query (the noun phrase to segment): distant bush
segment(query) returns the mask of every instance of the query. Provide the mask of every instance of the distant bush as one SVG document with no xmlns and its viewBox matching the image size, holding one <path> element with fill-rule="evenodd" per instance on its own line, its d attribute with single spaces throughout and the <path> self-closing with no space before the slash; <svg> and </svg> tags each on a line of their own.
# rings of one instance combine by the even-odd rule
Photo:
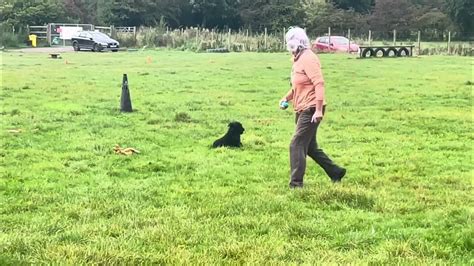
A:
<svg viewBox="0 0 474 266">
<path fill-rule="evenodd" d="M 131 34 L 127 33 L 117 33 L 116 39 L 120 44 L 121 47 L 134 47 L 138 44 L 137 43 L 135 36 Z"/>
<path fill-rule="evenodd" d="M 15 48 L 19 47 L 22 42 L 20 36 L 11 32 L 2 32 L 1 45 L 2 46 L 9 48 Z"/>
</svg>

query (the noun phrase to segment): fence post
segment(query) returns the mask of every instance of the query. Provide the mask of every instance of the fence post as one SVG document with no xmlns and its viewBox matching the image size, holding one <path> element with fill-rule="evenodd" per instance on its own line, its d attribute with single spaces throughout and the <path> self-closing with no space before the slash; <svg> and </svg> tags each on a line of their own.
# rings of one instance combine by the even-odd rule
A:
<svg viewBox="0 0 474 266">
<path fill-rule="evenodd" d="M 267 47 L 267 29 L 265 26 L 264 33 L 264 48 L 266 51 Z"/>
<path fill-rule="evenodd" d="M 368 38 L 369 46 L 371 46 L 372 39 L 372 35 L 371 37 L 372 34 L 372 32 L 370 29 L 369 31 Z"/>
<path fill-rule="evenodd" d="M 351 51 L 350 50 L 351 36 L 351 32 L 349 27 L 348 32 L 348 41 L 349 39 L 348 47 L 348 51 L 350 54 Z"/>
<path fill-rule="evenodd" d="M 329 45 L 331 42 L 331 27 L 328 27 L 328 37 L 329 35 L 328 40 Z"/>
<path fill-rule="evenodd" d="M 393 33 L 393 46 L 397 45 L 396 44 L 396 31 L 394 28 Z"/>
<path fill-rule="evenodd" d="M 447 51 L 448 55 L 450 55 L 450 49 L 451 37 L 451 33 L 449 30 L 448 35 Z"/>
<path fill-rule="evenodd" d="M 195 39 L 196 45 L 198 43 L 199 31 L 199 27 L 196 27 L 196 35 Z"/>
<path fill-rule="evenodd" d="M 418 31 L 418 55 L 422 54 L 421 53 L 421 31 Z"/>
<path fill-rule="evenodd" d="M 213 43 L 214 45 L 214 29 L 211 29 L 211 44 L 210 48 L 214 48 Z"/>
<path fill-rule="evenodd" d="M 247 27 L 246 32 L 246 46 L 245 44 L 246 48 L 246 52 L 248 50 L 249 46 L 249 30 Z"/>
<path fill-rule="evenodd" d="M 51 36 L 51 24 L 47 24 L 47 36 L 48 44 L 50 47 L 52 43 Z"/>
<path fill-rule="evenodd" d="M 284 26 L 283 31 L 283 41 L 282 50 L 285 50 L 285 45 L 286 39 L 285 41 L 286 33 L 286 29 Z"/>
<path fill-rule="evenodd" d="M 229 27 L 228 36 L 228 49 L 230 52 L 231 46 L 231 30 Z"/>
</svg>

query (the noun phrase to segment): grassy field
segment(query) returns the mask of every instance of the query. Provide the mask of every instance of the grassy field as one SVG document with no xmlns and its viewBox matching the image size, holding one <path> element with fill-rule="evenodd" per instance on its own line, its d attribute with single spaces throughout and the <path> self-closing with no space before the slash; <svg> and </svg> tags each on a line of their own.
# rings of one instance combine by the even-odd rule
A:
<svg viewBox="0 0 474 266">
<path fill-rule="evenodd" d="M 205 54 L 164 51 L 146 51 L 131 53 L 66 53 L 61 60 L 47 59 L 47 54 L 2 53 L 0 201 L 0 264 L 34 263 L 81 264 L 92 263 L 223 264 L 405 263 L 414 264 L 473 264 L 472 189 L 472 142 L 474 138 L 472 118 L 472 57 L 432 57 L 360 60 L 344 55 L 320 55 L 327 86 L 328 112 L 318 134 L 320 146 L 349 171 L 342 184 L 333 184 L 313 162 L 309 161 L 304 190 L 288 190 L 289 169 L 288 148 L 294 128 L 292 112 L 278 110 L 278 101 L 288 89 L 290 62 L 288 53 L 260 54 L 255 53 Z M 208 149 L 212 142 L 223 134 L 232 119 L 244 124 L 243 149 Z M 134 113 L 122 114 L 118 111 L 122 73 L 128 73 Z M 126 157 L 114 154 L 112 150 L 115 144 L 140 150 L 140 154 Z"/>
</svg>

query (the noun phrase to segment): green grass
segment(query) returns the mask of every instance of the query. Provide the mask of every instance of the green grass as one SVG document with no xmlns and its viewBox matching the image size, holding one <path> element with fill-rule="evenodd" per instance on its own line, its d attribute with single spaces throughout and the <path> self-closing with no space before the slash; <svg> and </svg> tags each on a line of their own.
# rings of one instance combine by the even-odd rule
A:
<svg viewBox="0 0 474 266">
<path fill-rule="evenodd" d="M 260 54 L 254 53 L 208 54 L 162 51 L 131 53 L 66 53 L 63 60 L 48 59 L 46 54 L 2 53 L 0 203 L 0 264 L 87 264 L 92 263 L 155 264 L 296 264 L 333 263 L 473 264 L 472 189 L 472 142 L 474 137 L 472 119 L 472 57 L 433 57 L 360 60 L 344 55 L 321 55 L 327 88 L 328 112 L 318 134 L 319 144 L 335 161 L 348 169 L 348 175 L 341 184 L 334 185 L 317 165 L 309 161 L 304 190 L 288 190 L 289 166 L 288 147 L 294 128 L 292 112 L 278 110 L 278 101 L 288 89 L 290 63 L 288 54 Z M 225 132 L 227 123 L 236 119 L 244 124 L 243 149 L 209 149 L 210 144 Z M 134 113 L 122 114 L 118 111 L 122 73 L 128 73 Z M 139 149 L 141 153 L 130 157 L 114 155 L 114 144 Z M 10 133 L 11 129 L 21 129 L 21 133 Z M 154 63 L 146 64 L 149 55 Z"/>
</svg>

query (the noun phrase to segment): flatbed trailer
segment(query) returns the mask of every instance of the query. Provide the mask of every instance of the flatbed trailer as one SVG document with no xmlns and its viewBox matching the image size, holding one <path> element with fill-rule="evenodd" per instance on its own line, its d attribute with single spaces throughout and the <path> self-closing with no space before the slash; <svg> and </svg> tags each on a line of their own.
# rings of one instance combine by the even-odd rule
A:
<svg viewBox="0 0 474 266">
<path fill-rule="evenodd" d="M 359 54 L 360 58 L 383 57 L 402 57 L 413 56 L 414 45 L 402 46 L 387 46 L 381 45 L 383 46 L 361 46 L 359 52 Z"/>
</svg>

